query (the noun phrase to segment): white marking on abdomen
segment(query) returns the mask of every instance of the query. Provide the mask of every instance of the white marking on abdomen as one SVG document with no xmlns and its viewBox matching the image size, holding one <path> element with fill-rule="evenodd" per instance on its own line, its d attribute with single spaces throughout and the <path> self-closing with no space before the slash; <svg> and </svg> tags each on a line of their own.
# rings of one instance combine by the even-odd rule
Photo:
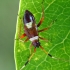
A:
<svg viewBox="0 0 70 70">
<path fill-rule="evenodd" d="M 38 36 L 36 36 L 29 39 L 29 40 L 33 42 L 34 40 L 38 40 Z"/>
<path fill-rule="evenodd" d="M 28 28 L 32 28 L 32 23 L 34 22 L 30 22 L 25 24 L 27 27 Z"/>
</svg>

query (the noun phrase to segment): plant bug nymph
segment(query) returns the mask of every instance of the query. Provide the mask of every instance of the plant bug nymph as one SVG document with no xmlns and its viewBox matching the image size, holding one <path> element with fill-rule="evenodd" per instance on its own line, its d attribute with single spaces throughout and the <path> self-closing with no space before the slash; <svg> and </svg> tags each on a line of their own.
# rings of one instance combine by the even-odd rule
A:
<svg viewBox="0 0 70 70">
<path fill-rule="evenodd" d="M 32 13 L 27 10 L 26 10 L 23 18 L 24 26 L 24 31 L 29 40 L 33 43 L 32 44 L 35 48 L 40 46 L 39 38 L 38 33 L 37 27 L 36 24 L 35 19 Z"/>
<path fill-rule="evenodd" d="M 54 21 L 52 22 L 51 23 L 48 27 L 41 30 L 38 30 L 38 28 L 42 23 L 44 19 L 44 15 L 43 2 L 42 3 L 42 16 L 38 24 L 36 24 L 35 18 L 33 14 L 28 10 L 25 10 L 24 16 L 23 16 L 24 30 L 24 34 L 21 35 L 23 36 L 18 37 L 21 39 L 25 37 L 26 35 L 27 39 L 23 41 L 26 42 L 29 40 L 31 41 L 31 43 L 30 48 L 31 48 L 33 44 L 34 48 L 34 50 L 32 54 L 30 56 L 26 62 L 21 68 L 20 70 L 22 70 L 29 62 L 33 56 L 36 51 L 36 48 L 39 48 L 43 50 L 46 54 L 52 58 L 56 59 L 60 59 L 58 58 L 57 58 L 48 53 L 41 45 L 39 39 L 41 39 L 45 41 L 48 41 L 46 39 L 39 36 L 39 32 L 41 32 L 47 30 L 51 27 L 52 23 L 54 23 Z M 31 50 L 31 49 L 30 49 L 30 50 Z"/>
</svg>

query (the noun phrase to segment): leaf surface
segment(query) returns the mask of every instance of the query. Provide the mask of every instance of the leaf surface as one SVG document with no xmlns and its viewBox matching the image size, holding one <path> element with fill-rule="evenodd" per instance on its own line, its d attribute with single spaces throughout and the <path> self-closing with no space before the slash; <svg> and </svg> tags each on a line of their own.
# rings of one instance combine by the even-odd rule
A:
<svg viewBox="0 0 70 70">
<path fill-rule="evenodd" d="M 47 42 L 40 40 L 41 45 L 45 48 L 45 50 L 51 54 L 55 57 L 60 58 L 60 60 L 53 59 L 48 56 L 39 48 L 36 49 L 36 53 L 35 54 L 29 63 L 23 70 L 70 70 L 70 0 L 45 0 L 44 3 L 44 7 L 45 17 L 44 21 L 40 27 L 38 28 L 39 30 L 49 26 L 52 21 L 56 19 L 58 20 L 55 22 L 54 23 L 50 29 L 46 31 L 39 33 L 39 37 L 40 36 L 48 40 L 50 42 Z M 21 20 L 23 17 L 25 10 L 28 10 L 32 12 L 35 17 L 36 21 L 36 24 L 38 24 L 38 22 L 39 22 L 42 15 L 42 9 L 41 4 L 42 0 L 20 0 L 19 9 L 17 21 L 16 30 L 15 39 L 16 39 L 19 37 L 20 24 L 21 26 L 22 24 L 21 29 L 20 35 L 22 35 L 24 33 L 23 24 L 22 20 Z M 16 40 L 15 40 L 14 51 L 14 55 L 16 67 L 16 70 L 20 70 L 24 64 L 27 60 L 30 55 L 30 50 L 29 50 L 30 48 L 29 47 L 31 42 L 29 41 L 25 42 L 27 43 L 20 42 L 22 41 Z M 22 40 L 24 41 L 26 38 L 26 37 Z M 33 46 L 32 50 L 34 48 Z"/>
</svg>

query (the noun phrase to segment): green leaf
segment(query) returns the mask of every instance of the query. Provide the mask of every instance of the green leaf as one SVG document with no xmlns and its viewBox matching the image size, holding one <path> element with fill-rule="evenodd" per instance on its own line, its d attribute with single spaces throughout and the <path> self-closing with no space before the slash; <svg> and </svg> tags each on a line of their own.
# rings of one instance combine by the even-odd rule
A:
<svg viewBox="0 0 70 70">
<path fill-rule="evenodd" d="M 45 49 L 45 50 L 51 54 L 55 57 L 60 58 L 60 60 L 53 59 L 48 56 L 39 48 L 36 49 L 36 53 L 35 54 L 29 63 L 23 70 L 70 70 L 70 0 L 44 0 L 44 5 L 45 17 L 44 21 L 40 27 L 39 26 L 39 30 L 49 26 L 52 21 L 53 20 L 57 19 L 57 20 L 52 26 L 49 30 L 39 33 L 39 36 L 44 37 L 44 38 L 49 40 L 49 42 L 47 42 L 40 40 L 41 44 Z M 18 39 L 19 34 L 20 26 L 22 23 L 21 30 L 20 36 L 21 35 L 24 33 L 23 24 L 22 20 L 19 18 L 22 18 L 24 14 L 25 10 L 28 10 L 32 12 L 35 17 L 36 21 L 37 24 L 40 20 L 42 13 L 42 9 L 41 4 L 42 0 L 20 0 L 19 9 L 17 21 L 16 30 L 15 39 Z M 29 46 L 31 42 L 29 41 L 28 41 L 25 43 L 22 42 L 18 40 L 15 40 L 14 51 L 14 56 L 15 60 L 16 70 L 20 70 L 24 64 L 28 59 L 29 55 L 30 57 L 30 52 L 29 48 L 30 48 Z M 25 37 L 23 40 L 24 40 L 27 38 Z"/>
</svg>

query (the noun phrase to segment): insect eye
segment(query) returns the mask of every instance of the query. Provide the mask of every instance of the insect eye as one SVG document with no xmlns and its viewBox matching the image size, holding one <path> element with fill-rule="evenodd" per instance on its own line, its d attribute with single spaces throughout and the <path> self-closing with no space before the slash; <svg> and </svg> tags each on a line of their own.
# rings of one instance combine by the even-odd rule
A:
<svg viewBox="0 0 70 70">
<path fill-rule="evenodd" d="M 40 46 L 40 42 L 37 42 L 36 46 L 39 47 Z"/>
</svg>

